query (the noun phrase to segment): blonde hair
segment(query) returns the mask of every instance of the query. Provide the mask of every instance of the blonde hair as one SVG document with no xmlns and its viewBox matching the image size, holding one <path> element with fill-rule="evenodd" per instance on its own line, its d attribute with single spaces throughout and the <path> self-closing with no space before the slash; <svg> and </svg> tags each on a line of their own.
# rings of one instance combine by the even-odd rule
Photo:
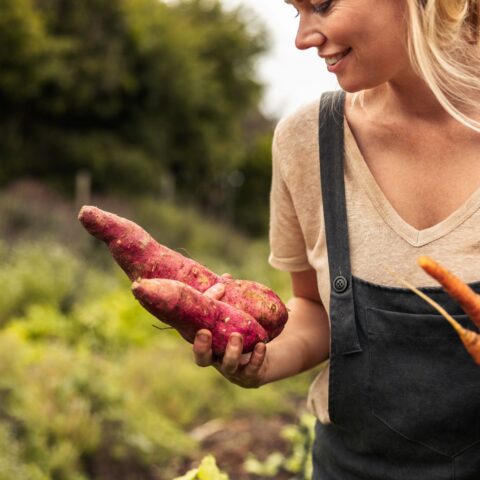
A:
<svg viewBox="0 0 480 480">
<path fill-rule="evenodd" d="M 480 112 L 480 0 L 406 0 L 407 10 L 407 48 L 413 68 L 426 83 L 445 110 L 453 117 L 463 124 L 480 133 L 480 122 L 468 115 L 467 111 Z M 363 95 L 359 94 L 361 101 Z"/>
</svg>

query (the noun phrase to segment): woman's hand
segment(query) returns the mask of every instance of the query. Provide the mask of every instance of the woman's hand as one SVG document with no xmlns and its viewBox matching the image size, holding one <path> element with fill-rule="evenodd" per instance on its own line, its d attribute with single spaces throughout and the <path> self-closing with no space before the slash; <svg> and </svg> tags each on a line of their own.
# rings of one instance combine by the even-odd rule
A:
<svg viewBox="0 0 480 480">
<path fill-rule="evenodd" d="M 267 354 L 267 345 L 263 343 L 258 343 L 252 352 L 247 354 L 242 354 L 243 344 L 243 340 L 241 334 L 233 333 L 230 337 L 224 355 L 221 359 L 217 360 L 213 357 L 211 347 L 211 332 L 203 329 L 198 331 L 194 343 L 193 349 L 197 365 L 204 367 L 211 366 L 215 367 L 221 374 L 231 382 L 246 388 L 256 388 L 263 384 L 268 365 Z"/>
<path fill-rule="evenodd" d="M 244 387 L 253 388 L 278 380 L 290 377 L 316 366 L 328 358 L 330 345 L 330 327 L 327 313 L 319 296 L 315 270 L 291 273 L 294 297 L 287 304 L 289 311 L 289 319 L 280 335 L 271 340 L 268 344 L 258 343 L 251 354 L 242 354 L 242 338 L 240 334 L 233 333 L 230 337 L 223 359 L 213 358 L 211 346 L 211 333 L 204 329 L 198 331 L 194 343 L 193 349 L 196 363 L 201 366 L 213 366 L 232 382 Z M 224 293 L 225 286 L 217 283 L 204 293 L 220 301 Z"/>
<path fill-rule="evenodd" d="M 242 354 L 243 346 L 243 339 L 240 334 L 234 333 L 230 336 L 224 355 L 221 359 L 215 359 L 212 353 L 211 342 L 212 344 L 212 336 L 210 330 L 202 329 L 197 332 L 193 346 L 193 351 L 197 365 L 204 367 L 213 366 L 226 378 L 231 382 L 246 388 L 255 388 L 262 385 L 268 365 L 267 358 L 267 346 L 263 343 L 258 343 L 252 352 L 247 354 Z M 221 300 L 225 290 L 225 285 L 218 283 L 203 293 L 205 295 L 217 300 Z M 227 273 L 222 277 L 231 278 Z"/>
</svg>

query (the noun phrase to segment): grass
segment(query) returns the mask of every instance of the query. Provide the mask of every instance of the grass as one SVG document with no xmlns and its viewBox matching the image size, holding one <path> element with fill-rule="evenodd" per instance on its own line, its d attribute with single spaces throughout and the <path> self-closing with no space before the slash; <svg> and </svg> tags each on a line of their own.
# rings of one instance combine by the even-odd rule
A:
<svg viewBox="0 0 480 480">
<path fill-rule="evenodd" d="M 114 263 L 103 244 L 93 239 L 77 225 L 76 208 L 54 196 L 42 193 L 42 188 L 28 185 L 14 191 L 7 190 L 0 197 L 0 237 L 9 240 L 0 243 L 2 293 L 0 299 L 0 444 L 11 444 L 11 449 L 0 448 L 0 478 L 47 480 L 58 478 L 85 480 L 98 477 L 100 471 L 109 471 L 112 478 L 159 479 L 159 472 L 181 459 L 200 458 L 199 444 L 189 434 L 195 427 L 216 419 L 228 420 L 244 416 L 295 416 L 299 400 L 306 396 L 312 372 L 255 390 L 245 390 L 230 383 L 212 369 L 200 369 L 193 363 L 191 347 L 173 330 L 158 331 L 151 326 L 157 322 L 133 299 L 127 278 Z M 267 264 L 268 246 L 266 239 L 252 239 L 201 215 L 192 208 L 182 208 L 153 199 L 138 198 L 127 202 L 116 199 L 98 199 L 97 204 L 139 222 L 161 242 L 185 252 L 219 273 L 228 272 L 238 277 L 260 281 L 272 287 L 286 300 L 290 294 L 287 275 L 274 270 Z"/>
</svg>

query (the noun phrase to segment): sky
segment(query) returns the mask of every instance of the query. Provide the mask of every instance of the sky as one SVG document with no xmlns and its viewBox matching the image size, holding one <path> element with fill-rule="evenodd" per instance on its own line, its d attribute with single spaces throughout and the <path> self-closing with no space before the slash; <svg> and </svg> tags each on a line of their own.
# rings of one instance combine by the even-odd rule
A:
<svg viewBox="0 0 480 480">
<path fill-rule="evenodd" d="M 279 118 L 293 112 L 302 105 L 319 98 L 321 93 L 328 90 L 335 90 L 339 88 L 335 75 L 327 71 L 324 61 L 317 56 L 316 50 L 299 51 L 295 48 L 294 41 L 298 21 L 295 17 L 295 11 L 293 7 L 285 4 L 283 0 L 222 0 L 227 8 L 243 5 L 256 13 L 263 22 L 269 32 L 271 40 L 271 50 L 259 60 L 258 69 L 258 77 L 266 86 L 265 94 L 262 104 L 262 109 L 265 114 Z"/>
</svg>

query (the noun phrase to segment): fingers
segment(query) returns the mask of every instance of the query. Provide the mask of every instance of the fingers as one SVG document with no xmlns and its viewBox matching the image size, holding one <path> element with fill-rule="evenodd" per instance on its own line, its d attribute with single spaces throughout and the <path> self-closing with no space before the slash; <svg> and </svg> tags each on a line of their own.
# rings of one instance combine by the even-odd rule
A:
<svg viewBox="0 0 480 480">
<path fill-rule="evenodd" d="M 202 367 L 213 366 L 221 372 L 224 377 L 235 383 L 247 388 L 258 387 L 262 382 L 262 368 L 266 365 L 265 361 L 267 348 L 266 344 L 260 342 L 255 347 L 251 354 L 242 355 L 243 345 L 243 337 L 238 333 L 232 333 L 229 339 L 223 358 L 215 360 L 212 353 L 212 335 L 210 331 L 203 329 L 198 331 L 194 340 L 193 348 L 196 364 Z"/>
<path fill-rule="evenodd" d="M 224 295 L 225 291 L 225 284 L 221 283 L 217 283 L 212 286 L 202 294 L 213 299 L 218 300 Z"/>
<path fill-rule="evenodd" d="M 198 331 L 195 337 L 193 346 L 193 350 L 196 364 L 202 367 L 206 367 L 212 364 L 212 354 L 211 343 L 212 339 L 210 331 L 203 329 Z"/>
<path fill-rule="evenodd" d="M 229 337 L 229 339 L 222 362 L 220 369 L 223 374 L 227 376 L 232 375 L 237 371 L 240 361 L 242 353 L 243 347 L 243 338 L 240 334 L 234 333 Z"/>
<path fill-rule="evenodd" d="M 262 343 L 257 343 L 251 355 L 249 362 L 245 365 L 243 374 L 247 378 L 259 378 L 260 370 L 264 363 L 267 348 L 266 344 Z"/>
<path fill-rule="evenodd" d="M 223 283 L 216 283 L 208 289 L 203 293 L 204 295 L 214 299 L 216 300 L 220 300 L 223 296 L 225 292 L 225 284 Z M 225 273 L 221 275 L 221 277 L 227 279 L 231 279 L 233 278 L 229 273 Z"/>
</svg>

